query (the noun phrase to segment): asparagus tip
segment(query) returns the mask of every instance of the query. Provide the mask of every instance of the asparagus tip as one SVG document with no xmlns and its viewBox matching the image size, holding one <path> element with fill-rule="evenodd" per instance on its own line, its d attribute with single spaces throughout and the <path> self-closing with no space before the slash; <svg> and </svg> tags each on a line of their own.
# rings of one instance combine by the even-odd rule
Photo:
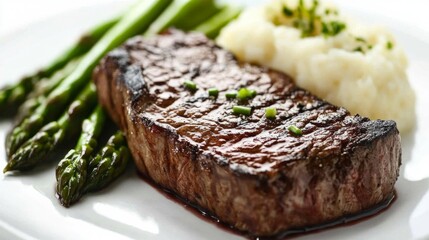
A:
<svg viewBox="0 0 429 240">
<path fill-rule="evenodd" d="M 71 203 L 70 202 L 63 199 L 60 199 L 60 202 L 63 207 L 68 208 L 70 207 Z"/>
<path fill-rule="evenodd" d="M 4 167 L 3 172 L 4 173 L 5 173 L 11 170 L 11 168 L 12 168 L 10 164 L 9 163 Z"/>
</svg>

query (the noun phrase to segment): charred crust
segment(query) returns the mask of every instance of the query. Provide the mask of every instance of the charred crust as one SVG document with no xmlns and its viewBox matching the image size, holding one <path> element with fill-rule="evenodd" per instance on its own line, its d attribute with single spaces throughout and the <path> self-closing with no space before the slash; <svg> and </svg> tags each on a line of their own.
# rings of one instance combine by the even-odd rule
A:
<svg viewBox="0 0 429 240">
<path fill-rule="evenodd" d="M 362 140 L 362 143 L 367 144 L 371 144 L 375 139 L 388 136 L 389 135 L 399 135 L 399 131 L 398 130 L 395 122 L 391 120 L 376 120 L 372 121 L 366 118 L 364 118 L 365 122 L 362 125 L 362 131 L 366 131 L 368 134 L 368 136 Z"/>
<path fill-rule="evenodd" d="M 131 63 L 129 55 L 127 51 L 123 48 L 118 48 L 108 53 L 105 61 L 110 61 L 115 62 L 117 67 L 120 72 L 126 72 L 127 68 L 128 68 L 130 63 Z"/>
<path fill-rule="evenodd" d="M 130 66 L 126 68 L 125 72 L 122 75 L 122 80 L 124 83 L 130 94 L 130 98 L 133 105 L 144 93 L 148 93 L 146 81 L 145 80 L 142 71 L 141 66 L 137 65 L 130 65 Z"/>
</svg>

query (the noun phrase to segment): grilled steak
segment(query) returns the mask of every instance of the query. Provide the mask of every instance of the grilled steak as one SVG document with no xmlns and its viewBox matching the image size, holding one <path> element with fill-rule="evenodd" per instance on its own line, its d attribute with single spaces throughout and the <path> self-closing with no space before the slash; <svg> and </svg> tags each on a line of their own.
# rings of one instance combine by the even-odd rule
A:
<svg viewBox="0 0 429 240">
<path fill-rule="evenodd" d="M 393 193 L 401 161 L 400 137 L 394 121 L 372 120 L 358 116 L 353 116 L 346 110 L 326 102 L 295 85 L 291 78 L 279 72 L 250 64 L 238 62 L 231 53 L 221 48 L 201 34 L 193 33 L 187 34 L 172 30 L 166 34 L 147 39 L 136 37 L 107 55 L 97 68 L 94 74 L 100 101 L 114 120 L 126 134 L 129 145 L 139 171 L 163 187 L 169 189 L 188 201 L 217 216 L 220 220 L 254 236 L 270 236 L 285 230 L 325 223 L 369 208 L 383 201 Z M 257 96 L 247 102 L 226 99 L 225 92 L 246 87 L 257 91 Z M 251 116 L 234 115 L 231 110 L 234 105 L 245 105 L 253 107 Z M 264 109 L 275 105 L 278 113 L 276 119 L 271 120 L 264 118 Z M 193 80 L 199 89 L 194 92 L 187 90 L 183 84 L 185 80 Z M 220 91 L 217 98 L 209 97 L 207 89 L 215 87 Z M 303 131 L 301 136 L 287 130 L 290 125 L 295 125 Z"/>
</svg>

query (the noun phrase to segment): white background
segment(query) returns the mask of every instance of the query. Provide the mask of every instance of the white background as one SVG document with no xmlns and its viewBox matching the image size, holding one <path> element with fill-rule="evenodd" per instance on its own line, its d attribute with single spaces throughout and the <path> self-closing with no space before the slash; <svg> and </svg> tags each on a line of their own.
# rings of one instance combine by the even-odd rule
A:
<svg viewBox="0 0 429 240">
<path fill-rule="evenodd" d="M 77 9 L 83 7 L 109 2 L 119 2 L 122 0 L 0 0 L 0 38 L 13 32 L 23 28 L 34 22 L 48 18 L 55 15 L 60 15 L 70 10 Z M 400 21 L 412 28 L 416 28 L 415 30 L 427 32 L 424 34 L 429 34 L 429 0 L 361 0 L 357 1 L 349 0 L 341 0 L 347 1 L 347 5 L 354 5 L 358 10 L 385 16 Z M 231 2 L 244 2 L 247 0 L 234 0 Z M 337 0 L 336 2 L 340 3 L 342 2 Z"/>
<path fill-rule="evenodd" d="M 60 15 L 68 11 L 77 9 L 102 3 L 116 2 L 120 2 L 120 0 L 0 0 L 0 38 L 31 25 L 32 23 L 43 20 L 56 15 Z"/>
</svg>

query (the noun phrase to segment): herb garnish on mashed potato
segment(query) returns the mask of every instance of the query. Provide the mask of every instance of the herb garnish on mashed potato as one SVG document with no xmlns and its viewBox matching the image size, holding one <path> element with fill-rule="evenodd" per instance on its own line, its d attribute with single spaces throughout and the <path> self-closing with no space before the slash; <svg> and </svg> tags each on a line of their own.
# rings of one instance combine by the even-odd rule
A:
<svg viewBox="0 0 429 240">
<path fill-rule="evenodd" d="M 409 83 L 406 72 L 407 66 L 407 59 L 403 50 L 396 42 L 392 34 L 382 27 L 378 26 L 368 26 L 353 20 L 341 13 L 335 5 L 314 0 L 273 0 L 264 7 L 248 9 L 236 20 L 223 29 L 217 41 L 223 47 L 233 52 L 241 60 L 260 64 L 286 73 L 294 78 L 298 86 L 305 88 L 327 101 L 346 108 L 350 111 L 374 119 L 391 119 L 396 121 L 401 132 L 409 130 L 414 126 L 415 116 L 415 95 Z"/>
</svg>

